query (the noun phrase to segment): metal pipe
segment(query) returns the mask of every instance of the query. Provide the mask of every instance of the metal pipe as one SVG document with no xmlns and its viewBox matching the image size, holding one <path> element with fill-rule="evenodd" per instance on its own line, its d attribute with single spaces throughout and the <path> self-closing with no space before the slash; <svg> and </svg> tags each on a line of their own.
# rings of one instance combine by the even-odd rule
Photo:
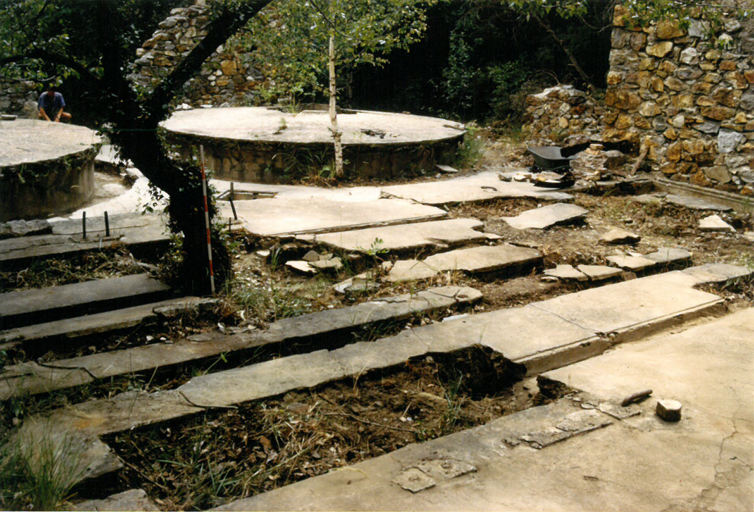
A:
<svg viewBox="0 0 754 512">
<path fill-rule="evenodd" d="M 105 235 L 106 237 L 110 237 L 110 229 L 108 213 L 106 210 L 104 213 L 105 231 Z"/>
<path fill-rule="evenodd" d="M 82 238 L 85 239 L 87 238 L 86 225 L 86 213 L 85 210 L 82 214 L 82 228 L 83 234 Z"/>
</svg>

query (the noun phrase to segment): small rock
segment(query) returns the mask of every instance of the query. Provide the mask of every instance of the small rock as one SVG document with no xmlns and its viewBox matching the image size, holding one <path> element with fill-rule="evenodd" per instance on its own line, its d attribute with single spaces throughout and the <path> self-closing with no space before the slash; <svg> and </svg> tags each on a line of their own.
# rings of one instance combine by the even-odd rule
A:
<svg viewBox="0 0 754 512">
<path fill-rule="evenodd" d="M 637 243 L 641 240 L 640 236 L 625 230 L 618 228 L 612 230 L 601 236 L 601 241 L 606 244 L 633 244 Z"/>
<path fill-rule="evenodd" d="M 704 218 L 699 221 L 699 227 L 701 231 L 708 232 L 735 232 L 735 229 L 721 218 L 720 216 L 715 214 L 708 217 Z"/>
<path fill-rule="evenodd" d="M 754 242 L 754 232 L 748 232 L 743 234 L 743 238 L 751 242 Z"/>
<path fill-rule="evenodd" d="M 286 266 L 296 271 L 306 274 L 315 274 L 316 270 L 310 266 L 309 262 L 303 261 L 294 260 L 286 262 Z"/>
<path fill-rule="evenodd" d="M 316 262 L 320 260 L 321 258 L 320 254 L 315 251 L 311 250 L 305 254 L 302 259 L 305 261 L 310 262 Z"/>
<path fill-rule="evenodd" d="M 681 418 L 682 405 L 680 402 L 673 400 L 660 400 L 657 402 L 656 413 L 661 419 L 670 422 L 678 422 Z"/>
<path fill-rule="evenodd" d="M 337 257 L 334 257 L 329 259 L 317 261 L 309 262 L 309 265 L 317 270 L 322 271 L 337 271 L 343 269 L 343 265 L 341 259 Z"/>
</svg>

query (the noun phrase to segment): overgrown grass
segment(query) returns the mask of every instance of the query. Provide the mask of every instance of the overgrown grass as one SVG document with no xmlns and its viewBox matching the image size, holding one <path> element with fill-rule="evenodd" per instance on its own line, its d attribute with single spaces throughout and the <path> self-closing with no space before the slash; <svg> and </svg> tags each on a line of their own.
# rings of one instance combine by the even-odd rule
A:
<svg viewBox="0 0 754 512">
<path fill-rule="evenodd" d="M 84 470 L 72 436 L 64 433 L 54 433 L 51 425 L 43 425 L 37 432 L 42 434 L 38 437 L 32 438 L 30 434 L 15 433 L 12 437 L 6 437 L 0 450 L 0 506 L 5 510 L 59 510 L 63 508 L 70 497 L 72 488 L 79 480 Z"/>
<path fill-rule="evenodd" d="M 297 316 L 326 307 L 330 293 L 330 283 L 323 279 L 315 279 L 302 283 L 268 282 L 266 286 L 261 286 L 241 281 L 237 281 L 231 284 L 229 298 L 243 310 L 243 315 L 248 322 L 262 324 L 290 317 Z"/>
<path fill-rule="evenodd" d="M 471 168 L 481 159 L 484 153 L 485 144 L 485 140 L 481 134 L 478 126 L 474 123 L 470 123 L 466 126 L 467 132 L 456 153 L 455 165 L 464 168 Z"/>
</svg>

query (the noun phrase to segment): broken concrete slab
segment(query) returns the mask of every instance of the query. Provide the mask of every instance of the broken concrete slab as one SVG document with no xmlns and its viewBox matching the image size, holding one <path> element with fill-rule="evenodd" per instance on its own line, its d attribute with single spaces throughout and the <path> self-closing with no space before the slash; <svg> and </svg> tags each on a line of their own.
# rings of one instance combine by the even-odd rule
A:
<svg viewBox="0 0 754 512">
<path fill-rule="evenodd" d="M 654 260 L 637 255 L 616 254 L 606 257 L 607 261 L 615 266 L 628 271 L 639 272 L 656 265 Z"/>
<path fill-rule="evenodd" d="M 504 243 L 499 245 L 460 249 L 448 252 L 436 254 L 425 259 L 424 263 L 431 267 L 441 271 L 458 270 L 473 273 L 480 273 L 498 271 L 510 267 L 541 264 L 543 257 L 541 253 L 534 249 L 516 246 Z"/>
<path fill-rule="evenodd" d="M 293 197 L 282 196 L 272 199 L 262 199 L 247 201 L 236 201 L 235 205 L 239 218 L 250 233 L 262 236 L 278 236 L 296 234 L 317 233 L 427 221 L 445 217 L 448 213 L 443 210 L 398 199 L 381 199 L 366 201 L 339 201 L 318 197 L 303 200 Z M 229 206 L 223 206 L 221 217 L 233 217 Z"/>
<path fill-rule="evenodd" d="M 642 256 L 655 262 L 659 265 L 677 265 L 691 262 L 692 253 L 684 249 L 674 248 L 660 248 L 656 252 L 644 255 Z"/>
<path fill-rule="evenodd" d="M 383 192 L 392 196 L 408 199 L 424 204 L 437 205 L 484 201 L 497 198 L 516 198 L 525 197 L 556 201 L 567 201 L 573 198 L 568 194 L 536 186 L 530 183 L 506 182 L 500 180 L 497 172 L 489 171 L 472 176 L 456 178 L 437 182 L 400 185 L 382 187 Z"/>
<path fill-rule="evenodd" d="M 302 274 L 312 275 L 317 273 L 316 269 L 312 267 L 308 261 L 290 260 L 285 263 L 286 267 L 291 269 Z"/>
<path fill-rule="evenodd" d="M 549 427 L 544 430 L 523 435 L 520 439 L 530 444 L 534 449 L 542 449 L 578 435 L 614 424 L 608 417 L 594 410 L 581 410 L 569 414 L 553 427 Z"/>
<path fill-rule="evenodd" d="M 532 450 L 520 443 L 520 436 L 552 428 L 580 408 L 569 398 L 500 418 L 485 425 L 424 443 L 414 444 L 383 456 L 350 466 L 350 471 L 336 471 L 222 506 L 219 510 L 273 510 L 301 508 L 303 502 L 308 510 L 363 510 L 384 508 L 386 502 L 394 510 L 524 510 L 601 511 L 607 503 L 614 510 L 668 510 L 695 507 L 708 488 L 716 489 L 709 506 L 717 510 L 749 510 L 753 498 L 750 475 L 754 463 L 750 425 L 754 420 L 754 383 L 751 370 L 754 317 L 748 316 L 717 328 L 727 319 L 715 320 L 706 328 L 685 336 L 686 341 L 667 349 L 668 334 L 651 351 L 643 348 L 644 342 L 627 345 L 602 356 L 552 372 L 562 382 L 578 389 L 588 386 L 602 392 L 597 396 L 621 397 L 636 390 L 637 384 L 652 382 L 652 386 L 682 401 L 693 419 L 678 425 L 665 424 L 653 417 L 651 404 L 636 406 L 647 412 L 568 439 L 541 450 Z M 450 457 L 479 468 L 464 480 L 437 481 L 435 486 L 414 494 L 392 483 L 406 468 L 418 467 L 419 461 Z M 709 344 L 709 339 L 730 340 L 718 346 Z M 637 351 L 628 361 L 620 352 Z M 606 364 L 590 364 L 608 358 Z M 642 367 L 635 372 L 633 362 Z"/>
<path fill-rule="evenodd" d="M 386 278 L 389 282 L 396 283 L 412 281 L 416 281 L 433 278 L 441 272 L 437 269 L 432 267 L 421 261 L 411 259 L 409 260 L 397 260 L 390 270 Z"/>
<path fill-rule="evenodd" d="M 587 276 L 592 281 L 600 281 L 614 278 L 623 275 L 623 270 L 611 267 L 599 265 L 578 265 L 578 270 Z"/>
<path fill-rule="evenodd" d="M 313 262 L 309 262 L 309 266 L 320 272 L 337 272 L 345 268 L 340 257 L 334 257 L 329 259 L 322 259 Z"/>
<path fill-rule="evenodd" d="M 165 299 L 170 294 L 170 287 L 144 274 L 138 274 L 124 277 L 105 279 L 38 289 L 17 291 L 0 294 L 0 328 L 7 329 L 77 315 L 99 312 L 120 307 L 132 306 L 148 302 L 153 302 Z"/>
<path fill-rule="evenodd" d="M 735 232 L 735 229 L 729 224 L 723 220 L 720 216 L 715 214 L 705 218 L 699 220 L 699 227 L 701 231 L 708 232 Z"/>
<path fill-rule="evenodd" d="M 558 203 L 535 209 L 529 210 L 515 217 L 503 217 L 502 219 L 515 229 L 545 229 L 552 226 L 573 223 L 584 219 L 588 211 L 578 206 L 571 204 Z"/>
<path fill-rule="evenodd" d="M 699 308 L 719 304 L 721 300 L 719 296 L 693 289 L 696 282 L 693 277 L 678 271 L 666 273 L 587 290 L 536 303 L 531 306 L 554 314 L 566 320 L 598 333 L 613 333 L 638 328 L 644 324 Z"/>
<path fill-rule="evenodd" d="M 407 319 L 413 315 L 463 304 L 471 304 L 481 299 L 482 293 L 472 288 L 450 286 L 430 289 L 422 292 L 378 299 L 347 308 L 327 310 L 311 314 L 283 319 L 273 323 L 267 331 L 229 336 L 216 334 L 195 336 L 169 344 L 161 343 L 55 361 L 48 365 L 31 362 L 6 367 L 0 375 L 0 401 L 15 396 L 44 393 L 59 389 L 74 387 L 100 379 L 171 366 L 273 343 L 308 341 L 316 344 L 316 336 L 327 335 L 330 344 L 336 336 L 382 321 Z"/>
<path fill-rule="evenodd" d="M 571 265 L 559 265 L 553 269 L 548 269 L 543 272 L 544 275 L 556 278 L 563 281 L 588 281 L 589 277 L 585 274 L 575 268 Z"/>
<path fill-rule="evenodd" d="M 506 244 L 461 249 L 433 255 L 422 261 L 412 260 L 400 260 L 395 263 L 387 275 L 387 280 L 391 282 L 404 282 L 431 278 L 443 272 L 452 271 L 461 271 L 471 273 L 485 273 L 499 271 L 509 268 L 524 267 L 540 264 L 542 260 L 542 254 L 537 250 Z"/>
<path fill-rule="evenodd" d="M 625 244 L 633 244 L 637 243 L 641 240 L 640 236 L 620 228 L 616 228 L 602 235 L 600 239 L 603 243 L 612 245 Z"/>
<path fill-rule="evenodd" d="M 169 308 L 187 311 L 195 310 L 203 305 L 215 303 L 215 299 L 203 299 L 192 297 L 186 297 L 148 304 L 101 313 L 70 318 L 12 329 L 0 332 L 0 343 L 43 341 L 59 338 L 73 339 L 130 328 L 140 324 L 150 318 L 154 318 L 158 315 L 161 308 Z"/>
<path fill-rule="evenodd" d="M 724 212 L 732 210 L 732 208 L 722 205 L 710 202 L 700 198 L 691 196 L 686 196 L 674 194 L 665 195 L 665 200 L 670 203 L 696 210 L 707 210 Z"/>
<path fill-rule="evenodd" d="M 112 495 L 104 499 L 84 501 L 74 505 L 73 510 L 88 511 L 137 511 L 159 511 L 160 509 L 147 495 L 145 491 L 141 489 L 133 489 Z"/>
<path fill-rule="evenodd" d="M 484 241 L 489 236 L 479 231 L 484 227 L 483 222 L 473 219 L 451 219 L 445 220 L 366 229 L 317 235 L 312 238 L 314 242 L 343 250 L 363 253 L 390 252 L 395 251 L 416 250 L 429 246 L 437 247 Z"/>
<path fill-rule="evenodd" d="M 22 264 L 35 258 L 104 249 L 123 245 L 134 246 L 165 243 L 170 239 L 164 218 L 156 215 L 124 214 L 109 216 L 111 235 L 106 237 L 104 217 L 87 217 L 87 239 L 82 238 L 83 227 L 80 220 L 51 221 L 53 234 L 0 240 L 0 264 Z"/>
<path fill-rule="evenodd" d="M 727 284 L 739 280 L 749 280 L 754 278 L 754 269 L 744 267 L 730 264 L 720 263 L 712 263 L 699 266 L 688 268 L 682 271 L 685 274 L 691 276 L 696 280 L 696 284 Z"/>
<path fill-rule="evenodd" d="M 33 220 L 14 220 L 0 224 L 0 239 L 16 237 L 30 236 L 50 234 L 52 233 L 52 226 L 47 220 L 41 219 L 35 219 Z"/>
</svg>

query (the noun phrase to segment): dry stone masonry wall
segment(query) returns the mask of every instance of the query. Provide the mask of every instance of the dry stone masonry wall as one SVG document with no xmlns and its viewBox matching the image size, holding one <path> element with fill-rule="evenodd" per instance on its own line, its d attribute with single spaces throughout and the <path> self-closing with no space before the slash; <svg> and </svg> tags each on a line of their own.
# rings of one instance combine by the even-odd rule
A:
<svg viewBox="0 0 754 512">
<path fill-rule="evenodd" d="M 752 60 L 754 53 L 754 24 L 736 19 L 737 9 L 731 9 L 724 21 L 723 31 L 715 38 L 709 37 L 704 19 L 693 19 L 686 30 L 673 21 L 662 21 L 644 28 L 628 26 L 626 11 L 619 5 L 615 11 L 606 105 L 604 141 L 632 141 L 647 150 L 647 160 L 669 178 L 704 186 L 754 196 L 754 67 Z"/>
<path fill-rule="evenodd" d="M 15 115 L 24 118 L 36 119 L 38 115 L 37 105 L 37 101 L 39 94 L 34 83 L 30 81 L 0 81 L 0 113 Z"/>
<path fill-rule="evenodd" d="M 207 34 L 206 29 L 209 18 L 203 1 L 189 7 L 172 9 L 169 17 L 160 23 L 158 31 L 137 50 L 137 59 L 131 79 L 139 87 L 149 89 L 172 70 L 201 40 Z M 192 106 L 228 104 L 234 106 L 249 104 L 252 89 L 262 78 L 257 71 L 244 60 L 244 55 L 234 51 L 232 42 L 225 46 L 220 46 L 204 65 L 198 75 L 190 80 L 183 89 L 183 97 L 180 101 Z"/>
<path fill-rule="evenodd" d="M 604 108 L 585 93 L 569 85 L 565 85 L 549 88 L 539 94 L 527 96 L 527 117 L 524 129 L 528 139 L 535 145 L 548 145 L 557 144 L 570 145 L 583 143 L 601 139 L 602 125 L 600 120 L 604 114 Z"/>
</svg>

